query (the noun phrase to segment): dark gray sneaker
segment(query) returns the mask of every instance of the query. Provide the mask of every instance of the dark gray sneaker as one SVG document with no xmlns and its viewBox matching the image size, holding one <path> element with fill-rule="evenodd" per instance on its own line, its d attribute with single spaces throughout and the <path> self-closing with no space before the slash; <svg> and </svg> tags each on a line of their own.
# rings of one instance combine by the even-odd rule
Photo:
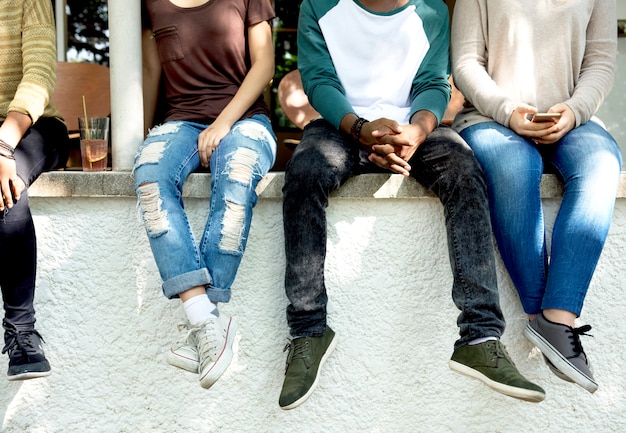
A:
<svg viewBox="0 0 626 433">
<path fill-rule="evenodd" d="M 5 331 L 4 335 L 5 343 L 2 353 L 8 353 L 9 358 L 8 379 L 12 381 L 29 379 L 51 375 L 51 369 L 50 365 L 44 354 L 41 344 L 43 340 L 41 336 L 35 329 L 25 330 L 19 330 L 12 325 L 5 322 L 3 324 Z"/>
<path fill-rule="evenodd" d="M 517 369 L 507 352 L 503 344 L 497 339 L 474 345 L 466 345 L 454 350 L 449 366 L 453 370 L 466 376 L 478 379 L 496 391 L 508 396 L 531 402 L 542 402 L 545 398 L 545 392 L 542 388 L 527 380 Z"/>
<path fill-rule="evenodd" d="M 318 337 L 308 337 L 294 338 L 284 350 L 289 350 L 284 381 L 279 400 L 279 406 L 284 410 L 292 409 L 300 405 L 309 398 L 317 385 L 321 367 L 336 346 L 335 334 L 331 328 L 327 326 L 325 333 Z"/>
<path fill-rule="evenodd" d="M 543 354 L 559 372 L 591 393 L 595 392 L 598 386 L 593 377 L 588 359 L 580 341 L 580 335 L 590 335 L 586 333 L 591 330 L 591 326 L 587 325 L 577 328 L 573 328 L 567 325 L 551 322 L 540 314 L 528 323 L 524 330 L 525 336 L 540 349 Z"/>
<path fill-rule="evenodd" d="M 568 382 L 573 383 L 575 382 L 572 379 L 565 375 L 552 364 L 552 362 L 544 355 L 542 355 L 545 362 L 548 367 L 552 373 L 561 379 Z"/>
</svg>

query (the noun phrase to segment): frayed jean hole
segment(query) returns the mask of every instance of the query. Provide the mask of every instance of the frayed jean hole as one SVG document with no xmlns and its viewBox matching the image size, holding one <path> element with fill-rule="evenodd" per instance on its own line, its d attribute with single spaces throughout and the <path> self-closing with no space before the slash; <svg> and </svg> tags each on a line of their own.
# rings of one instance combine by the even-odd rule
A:
<svg viewBox="0 0 626 433">
<path fill-rule="evenodd" d="M 241 247 L 243 236 L 245 217 L 245 206 L 233 202 L 227 201 L 222 224 L 221 240 L 219 246 L 220 250 L 237 253 L 241 251 Z"/>
<path fill-rule="evenodd" d="M 166 233 L 169 229 L 169 222 L 167 216 L 167 211 L 162 209 L 162 201 L 160 197 L 160 191 L 158 185 L 155 183 L 146 183 L 138 186 L 138 196 L 144 223 L 147 231 L 149 235 L 155 237 Z"/>
<path fill-rule="evenodd" d="M 146 144 L 141 150 L 140 154 L 136 162 L 135 166 L 137 167 L 146 164 L 154 164 L 158 163 L 161 159 L 164 153 L 167 142 L 165 141 L 154 141 Z"/>
<path fill-rule="evenodd" d="M 234 128 L 233 133 L 239 133 L 242 135 L 255 141 L 267 141 L 265 142 L 273 141 L 273 139 L 264 126 L 254 121 L 247 121 L 239 124 Z"/>
<path fill-rule="evenodd" d="M 229 162 L 229 178 L 244 184 L 250 184 L 252 180 L 255 168 L 259 158 L 258 153 L 248 148 L 240 147 L 234 153 Z"/>
<path fill-rule="evenodd" d="M 178 132 L 180 128 L 183 123 L 179 122 L 170 122 L 156 126 L 149 131 L 149 137 L 151 137 L 168 134 L 173 134 Z"/>
</svg>

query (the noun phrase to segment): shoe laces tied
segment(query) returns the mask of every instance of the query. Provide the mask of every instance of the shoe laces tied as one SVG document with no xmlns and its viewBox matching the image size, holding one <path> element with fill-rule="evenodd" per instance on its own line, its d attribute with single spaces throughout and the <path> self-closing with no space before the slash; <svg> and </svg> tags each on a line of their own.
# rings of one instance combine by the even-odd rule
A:
<svg viewBox="0 0 626 433">
<path fill-rule="evenodd" d="M 187 323 L 178 323 L 177 327 L 179 334 L 178 338 L 174 345 L 176 347 L 180 347 L 186 345 L 195 345 L 194 334 L 194 329 L 190 327 Z"/>
<path fill-rule="evenodd" d="M 200 360 L 201 360 L 201 371 L 210 362 L 215 362 L 219 354 L 218 351 L 218 340 L 219 338 L 216 323 L 212 319 L 209 323 L 205 322 L 197 327 L 194 327 L 191 331 L 196 331 L 197 346 Z"/>
<path fill-rule="evenodd" d="M 584 325 L 577 328 L 572 328 L 569 337 L 573 346 L 574 356 L 577 356 L 582 353 L 585 354 L 580 340 L 580 336 L 584 335 L 585 336 L 593 337 L 594 336 L 588 333 L 592 328 L 590 325 Z"/>
<path fill-rule="evenodd" d="M 38 351 L 34 341 L 33 340 L 33 335 L 36 335 L 43 342 L 45 342 L 43 338 L 39 333 L 39 332 L 33 329 L 32 330 L 20 331 L 13 327 L 11 328 L 5 328 L 5 336 L 8 340 L 2 350 L 2 354 L 9 352 L 10 353 L 14 351 L 20 351 L 24 354 L 36 354 Z"/>
<path fill-rule="evenodd" d="M 514 365 L 514 364 L 507 351 L 504 345 L 497 341 L 489 341 L 486 347 L 489 351 L 490 356 L 492 362 L 496 362 L 498 358 L 499 359 L 507 359 L 510 363 Z"/>
<path fill-rule="evenodd" d="M 289 365 L 294 359 L 303 359 L 308 368 L 308 363 L 310 343 L 309 339 L 305 337 L 306 338 L 300 338 L 289 341 L 284 348 L 283 352 L 289 350 L 286 363 L 286 369 Z"/>
</svg>

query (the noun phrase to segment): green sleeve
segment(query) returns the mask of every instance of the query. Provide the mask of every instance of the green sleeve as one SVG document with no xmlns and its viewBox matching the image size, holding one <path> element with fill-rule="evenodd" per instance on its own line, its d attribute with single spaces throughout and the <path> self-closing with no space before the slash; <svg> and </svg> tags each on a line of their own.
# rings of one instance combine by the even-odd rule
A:
<svg viewBox="0 0 626 433">
<path fill-rule="evenodd" d="M 308 97 L 311 104 L 321 115 L 325 119 L 338 129 L 344 116 L 355 111 L 352 106 L 347 100 L 344 89 L 338 77 L 325 41 L 319 26 L 318 20 L 337 3 L 337 0 L 306 0 L 301 4 L 298 27 L 298 68 L 301 74 L 304 90 Z"/>
<path fill-rule="evenodd" d="M 451 86 L 448 80 L 450 72 L 449 45 L 450 38 L 449 19 L 448 12 L 445 10 L 437 16 L 441 19 L 424 19 L 425 25 L 424 29 L 429 40 L 430 47 L 414 78 L 411 94 L 412 98 L 411 111 L 411 116 L 422 109 L 432 112 L 436 117 L 438 122 L 441 122 L 450 99 L 451 91 Z"/>
</svg>

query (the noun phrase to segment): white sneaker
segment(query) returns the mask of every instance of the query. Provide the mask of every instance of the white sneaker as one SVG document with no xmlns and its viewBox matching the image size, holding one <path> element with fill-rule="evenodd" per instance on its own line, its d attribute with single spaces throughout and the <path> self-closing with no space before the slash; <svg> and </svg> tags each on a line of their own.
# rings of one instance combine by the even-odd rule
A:
<svg viewBox="0 0 626 433">
<path fill-rule="evenodd" d="M 231 361 L 233 356 L 232 346 L 237 328 L 237 321 L 232 317 L 226 315 L 210 319 L 197 326 L 192 329 L 192 334 L 195 334 L 199 364 L 198 368 L 200 385 L 204 388 L 210 388 L 219 378 L 227 368 Z"/>
<path fill-rule="evenodd" d="M 196 336 L 192 329 L 190 329 L 188 324 L 184 323 L 178 325 L 179 332 L 184 333 L 177 342 L 174 343 L 166 355 L 166 362 L 171 365 L 193 373 L 198 373 L 200 364 L 197 349 Z"/>
</svg>

